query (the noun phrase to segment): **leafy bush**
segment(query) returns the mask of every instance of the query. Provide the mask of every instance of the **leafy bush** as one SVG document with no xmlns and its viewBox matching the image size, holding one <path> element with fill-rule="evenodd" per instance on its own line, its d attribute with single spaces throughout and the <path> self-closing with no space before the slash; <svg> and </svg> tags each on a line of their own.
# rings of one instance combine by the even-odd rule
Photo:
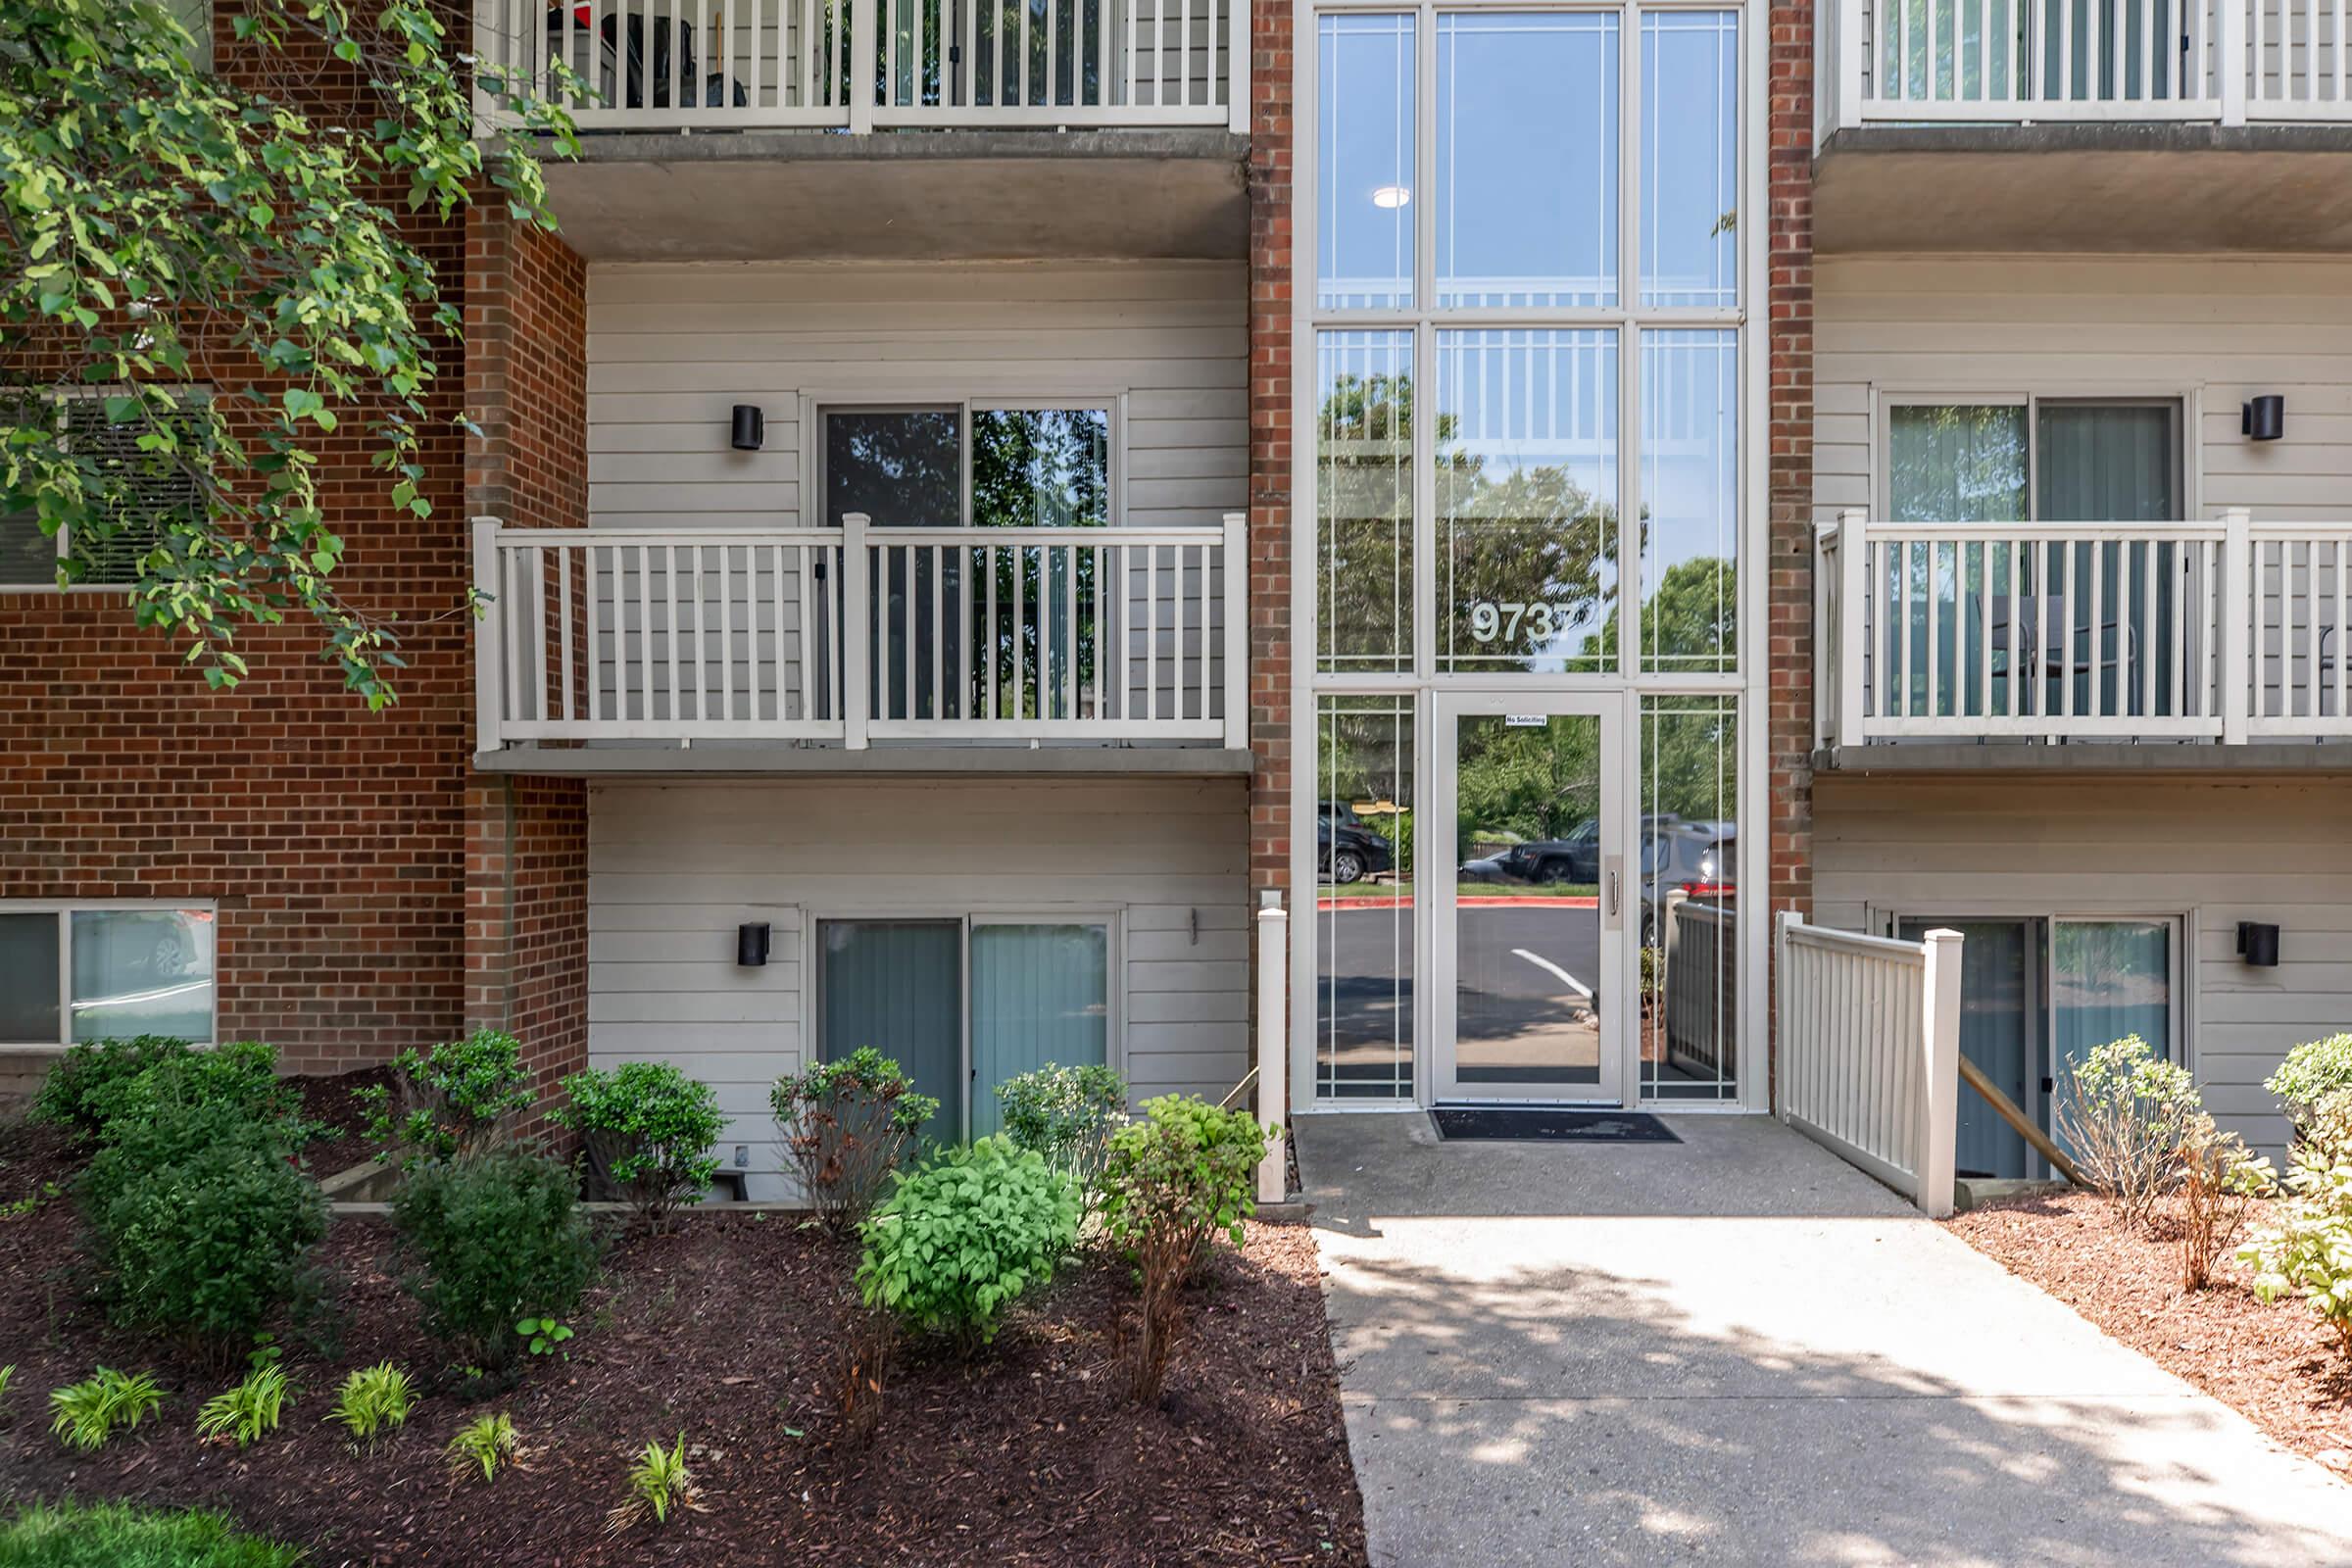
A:
<svg viewBox="0 0 2352 1568">
<path fill-rule="evenodd" d="M 351 1372 L 341 1386 L 329 1419 L 343 1425 L 355 1444 L 372 1444 L 379 1433 L 404 1425 L 414 1405 L 413 1388 L 405 1373 L 388 1361 Z"/>
<path fill-rule="evenodd" d="M 144 1035 L 72 1046 L 51 1065 L 30 1112 L 35 1120 L 70 1129 L 84 1139 L 96 1138 L 102 1124 L 100 1103 L 109 1091 L 159 1062 L 191 1054 L 190 1043 L 174 1037 Z"/>
<path fill-rule="evenodd" d="M 615 1535 L 650 1517 L 657 1524 L 665 1524 L 675 1509 L 701 1509 L 700 1494 L 685 1461 L 685 1446 L 682 1432 L 673 1447 L 665 1450 L 658 1442 L 649 1443 L 629 1470 L 627 1495 L 608 1516 L 608 1529 Z"/>
<path fill-rule="evenodd" d="M 1028 1289 L 1046 1283 L 1076 1238 L 1080 1208 L 1072 1179 L 1033 1151 L 1018 1148 L 1006 1137 L 993 1137 L 938 1153 L 907 1175 L 859 1230 L 866 1248 L 856 1278 L 866 1306 L 887 1312 L 911 1333 L 949 1335 L 961 1353 L 970 1354 L 995 1337 L 1006 1307 Z"/>
<path fill-rule="evenodd" d="M 520 1454 L 519 1435 L 508 1414 L 500 1413 L 482 1415 L 461 1428 L 444 1451 L 454 1484 L 478 1467 L 483 1483 L 493 1482 L 497 1468 L 515 1462 Z"/>
<path fill-rule="evenodd" d="M 291 1124 L 253 1121 L 240 1105 L 218 1102 L 161 1110 L 152 1118 L 122 1118 L 108 1124 L 107 1139 L 84 1172 L 79 1189 L 91 1253 L 119 1324 L 175 1336 L 213 1351 L 248 1342 L 277 1308 L 298 1298 L 305 1287 L 313 1250 L 326 1233 L 326 1204 L 318 1190 L 290 1163 Z"/>
<path fill-rule="evenodd" d="M 1244 1239 L 1243 1219 L 1252 1207 L 1254 1174 L 1279 1127 L 1261 1127 L 1245 1112 L 1224 1110 L 1195 1097 L 1164 1096 L 1143 1103 L 1144 1120 L 1113 1135 L 1105 1174 L 1105 1223 L 1112 1238 L 1135 1254 L 1142 1281 L 1142 1321 L 1129 1391 L 1141 1402 L 1157 1400 L 1183 1321 L 1182 1286 L 1217 1234 L 1226 1234 L 1237 1248 Z"/>
<path fill-rule="evenodd" d="M 534 1102 L 532 1080 L 521 1064 L 519 1043 L 511 1035 L 484 1027 L 459 1041 L 438 1045 L 425 1054 L 409 1049 L 392 1059 L 392 1090 L 376 1084 L 353 1092 L 368 1111 L 367 1132 L 386 1159 L 399 1151 L 405 1168 L 479 1153 L 509 1140 L 514 1118 Z"/>
<path fill-rule="evenodd" d="M 2239 1249 L 2238 1256 L 2254 1268 L 2253 1292 L 2262 1301 L 2273 1301 L 2292 1291 L 2300 1294 L 2336 1337 L 2340 1350 L 2352 1356 L 2352 1156 L 2326 1152 L 2308 1143 L 2297 1145 L 2294 1164 L 2284 1183 L 2288 1197 L 2279 1219 Z"/>
<path fill-rule="evenodd" d="M 2200 1114 L 2189 1128 L 2179 1152 L 2179 1251 L 2183 1290 L 2203 1290 L 2211 1284 L 2216 1263 L 2238 1245 L 2253 1202 L 2273 1190 L 2273 1171 L 2267 1158 L 2250 1156 L 2238 1136 L 2218 1131 L 2210 1116 Z"/>
<path fill-rule="evenodd" d="M 2156 1200 L 2178 1175 L 2180 1149 L 2205 1115 L 2188 1072 L 2159 1057 L 2134 1034 L 2094 1048 L 2069 1066 L 2054 1112 L 2058 1130 L 2071 1146 L 2076 1164 L 2092 1187 L 2117 1199 L 2119 1218 L 2127 1223 L 2146 1223 Z"/>
<path fill-rule="evenodd" d="M 711 1151 L 727 1123 L 713 1090 L 667 1063 L 629 1062 L 608 1071 L 584 1070 L 562 1080 L 569 1102 L 550 1115 L 560 1124 L 581 1132 L 591 1170 L 605 1187 L 630 1201 L 637 1218 L 660 1229 L 678 1204 L 699 1202 L 718 1166 Z"/>
<path fill-rule="evenodd" d="M 86 1503 L 70 1499 L 55 1506 L 34 1502 L 0 1527 L 0 1562 L 19 1568 L 297 1568 L 307 1553 L 236 1532 L 225 1516 L 202 1511 L 154 1511 L 117 1503 Z"/>
<path fill-rule="evenodd" d="M 1061 1067 L 1050 1062 L 1038 1069 L 1004 1081 L 996 1089 L 1005 1135 L 1021 1148 L 1036 1152 L 1048 1164 L 1072 1178 L 1080 1203 L 1081 1223 L 1099 1204 L 1102 1176 L 1111 1135 L 1125 1120 L 1127 1086 L 1119 1074 L 1104 1065 Z"/>
<path fill-rule="evenodd" d="M 2301 1137 L 2303 1127 L 2326 1101 L 2352 1090 L 2352 1033 L 2341 1033 L 2296 1046 L 2264 1084 L 2266 1090 L 2279 1099 Z"/>
<path fill-rule="evenodd" d="M 233 1388 L 208 1399 L 200 1409 L 196 1428 L 201 1438 L 219 1441 L 232 1441 L 240 1449 L 279 1427 L 292 1388 L 284 1368 L 271 1364 L 259 1367 Z"/>
<path fill-rule="evenodd" d="M 816 1219 L 829 1233 L 845 1234 L 867 1213 L 910 1141 L 940 1106 L 937 1098 L 914 1093 L 912 1082 L 895 1060 L 865 1047 L 839 1060 L 815 1063 L 802 1072 L 781 1077 L 771 1091 L 771 1105 Z"/>
<path fill-rule="evenodd" d="M 263 1042 L 226 1043 L 213 1050 L 161 1054 L 136 1073 L 98 1084 L 85 1096 L 85 1103 L 98 1118 L 102 1140 L 114 1136 L 109 1130 L 117 1122 L 157 1120 L 221 1106 L 256 1121 L 292 1122 L 299 1112 L 302 1098 L 294 1086 L 277 1075 L 277 1051 Z M 289 1137 L 292 1144 L 303 1142 L 309 1130 L 297 1128 Z"/>
<path fill-rule="evenodd" d="M 164 1393 L 150 1373 L 126 1374 L 103 1366 L 90 1378 L 51 1392 L 52 1434 L 74 1448 L 91 1452 L 109 1443 L 117 1428 L 134 1429 L 160 1406 Z"/>
<path fill-rule="evenodd" d="M 427 1164 L 409 1177 L 392 1201 L 403 1250 L 416 1267 L 406 1286 L 423 1304 L 426 1328 L 456 1348 L 464 1361 L 498 1376 L 508 1372 L 521 1345 L 513 1327 L 520 1318 L 561 1315 L 574 1306 L 591 1276 L 598 1249 L 567 1166 L 511 1148 L 458 1162 Z"/>
</svg>

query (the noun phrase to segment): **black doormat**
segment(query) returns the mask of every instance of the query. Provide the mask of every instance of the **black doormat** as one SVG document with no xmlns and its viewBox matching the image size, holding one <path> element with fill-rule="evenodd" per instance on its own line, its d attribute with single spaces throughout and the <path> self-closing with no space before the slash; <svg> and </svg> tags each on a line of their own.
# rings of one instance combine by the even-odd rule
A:
<svg viewBox="0 0 2352 1568">
<path fill-rule="evenodd" d="M 1654 1115 L 1628 1111 L 1529 1107 L 1437 1107 L 1430 1113 L 1443 1139 L 1477 1141 L 1536 1141 L 1643 1143 L 1678 1143 L 1682 1141 Z"/>
</svg>

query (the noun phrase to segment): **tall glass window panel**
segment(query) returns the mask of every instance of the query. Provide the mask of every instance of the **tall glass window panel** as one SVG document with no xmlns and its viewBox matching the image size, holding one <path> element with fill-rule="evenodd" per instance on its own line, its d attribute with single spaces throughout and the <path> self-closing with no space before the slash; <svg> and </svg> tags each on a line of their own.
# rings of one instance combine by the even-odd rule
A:
<svg viewBox="0 0 2352 1568">
<path fill-rule="evenodd" d="M 70 936 L 73 1040 L 89 1041 L 155 1034 L 207 1043 L 213 1038 L 215 923 L 210 910 L 121 910 L 74 911 Z"/>
<path fill-rule="evenodd" d="M 918 1132 L 925 1142 L 954 1142 L 962 1135 L 966 1080 L 963 1064 L 962 929 L 959 920 L 828 920 L 819 924 L 820 1045 L 824 1060 L 837 1060 L 869 1046 L 900 1062 L 917 1092 L 937 1097 L 941 1106 Z"/>
<path fill-rule="evenodd" d="M 1318 26 L 1318 83 L 1317 304 L 1322 309 L 1403 309 L 1413 304 L 1416 24 L 1411 14 L 1324 15 Z"/>
<path fill-rule="evenodd" d="M 957 525 L 961 518 L 961 452 L 959 409 L 829 411 L 824 415 L 825 524 L 838 526 L 847 514 L 863 513 L 876 527 L 937 527 Z"/>
<path fill-rule="evenodd" d="M 1641 1079 L 1643 1099 L 1678 1101 L 1737 1100 L 1739 1002 L 1738 795 L 1739 705 L 1736 696 L 1644 698 L 1642 707 L 1642 775 L 1636 890 L 1642 958 Z"/>
<path fill-rule="evenodd" d="M 1732 671 L 1738 664 L 1737 616 L 1740 526 L 1739 374 L 1737 333 L 1728 329 L 1649 331 L 1642 336 L 1642 608 L 1638 640 L 1643 668 L 1677 673 Z"/>
<path fill-rule="evenodd" d="M 1436 270 L 1438 306 L 1448 308 L 1589 308 L 1614 306 L 1618 301 L 1619 23 L 1614 13 L 1470 13 L 1444 14 L 1438 19 Z"/>
<path fill-rule="evenodd" d="M 57 1044 L 61 1037 L 59 982 L 59 916 L 53 911 L 0 913 L 0 1044 Z"/>
<path fill-rule="evenodd" d="M 1323 1099 L 1410 1100 L 1414 1090 L 1414 709 L 1410 697 L 1324 697 L 1317 706 L 1317 955 L 1316 1093 Z"/>
<path fill-rule="evenodd" d="M 1002 1130 L 1003 1122 L 995 1088 L 1010 1078 L 1050 1065 L 1105 1065 L 1108 1040 L 1108 945 L 1106 928 L 1100 924 L 1022 924 L 975 922 L 970 931 L 971 1137 L 983 1137 Z"/>
<path fill-rule="evenodd" d="M 1438 338 L 1435 444 L 1440 669 L 1450 671 L 1593 671 L 1615 669 L 1619 392 L 1617 336 L 1607 329 L 1511 329 L 1440 332 Z"/>
<path fill-rule="evenodd" d="M 1102 526 L 1109 521 L 1109 413 L 1103 409 L 979 409 L 971 416 L 972 507 L 974 526 Z"/>
<path fill-rule="evenodd" d="M 2050 979 L 2054 1083 L 2058 1102 L 2054 1125 L 2063 1133 L 2074 1069 L 2098 1046 L 2136 1035 L 2158 1058 L 2172 1056 L 2174 921 L 2162 920 L 2051 921 Z"/>
<path fill-rule="evenodd" d="M 2028 410 L 2021 405 L 1898 405 L 1888 409 L 1888 495 L 1891 522 L 2023 521 L 2027 517 L 2028 453 Z"/>
<path fill-rule="evenodd" d="M 2180 516 L 2179 405 L 2044 402 L 2035 407 L 2037 518 L 2052 521 L 2176 521 Z"/>
<path fill-rule="evenodd" d="M 1642 304 L 1646 307 L 1734 308 L 1739 302 L 1739 37 L 1736 12 L 1646 12 L 1642 18 L 1641 188 Z"/>
<path fill-rule="evenodd" d="M 1317 648 L 1320 666 L 1329 671 L 1399 671 L 1411 668 L 1414 526 L 1412 468 L 1412 334 L 1408 331 L 1344 331 L 1319 333 L 1317 344 Z"/>
</svg>

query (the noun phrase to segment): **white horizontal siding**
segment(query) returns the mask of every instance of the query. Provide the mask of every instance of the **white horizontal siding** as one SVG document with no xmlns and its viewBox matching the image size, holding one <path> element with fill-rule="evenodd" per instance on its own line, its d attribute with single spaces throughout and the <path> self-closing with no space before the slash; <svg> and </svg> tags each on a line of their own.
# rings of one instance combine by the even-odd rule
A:
<svg viewBox="0 0 2352 1568">
<path fill-rule="evenodd" d="M 2208 1104 L 2231 1129 L 2274 1151 L 2284 1142 L 2284 1125 L 2261 1084 L 2294 1044 L 2352 1027 L 2352 793 L 2339 781 L 2090 778 L 1860 780 L 1819 775 L 1815 784 L 1813 844 L 1815 918 L 1828 925 L 1872 930 L 1888 914 L 2192 914 L 2184 1034 Z M 2281 963 L 2272 970 L 2247 967 L 2235 954 L 2235 927 L 2243 919 L 2280 925 Z"/>
<path fill-rule="evenodd" d="M 588 274 L 588 439 L 591 522 L 626 527 L 815 525 L 815 474 L 805 474 L 801 398 L 940 402 L 973 398 L 1125 396 L 1125 522 L 1146 526 L 1211 524 L 1247 504 L 1247 272 L 1234 263 L 1086 263 L 1059 264 L 619 264 L 591 266 Z M 767 438 L 758 454 L 729 448 L 729 409 L 740 402 L 764 409 Z"/>
<path fill-rule="evenodd" d="M 840 915 L 1082 911 L 1115 913 L 1121 930 L 1121 1054 L 1135 1098 L 1175 1091 L 1221 1097 L 1249 1070 L 1247 797 L 1239 781 L 869 781 L 600 784 L 591 791 L 589 866 L 590 1058 L 600 1067 L 628 1059 L 668 1059 L 713 1085 L 731 1120 L 720 1152 L 748 1144 L 755 1196 L 784 1197 L 783 1156 L 766 1099 L 774 1078 L 803 1064 L 812 1024 L 804 944 L 812 920 Z M 733 964 L 738 923 L 769 922 L 772 957 L 764 968 Z"/>
</svg>

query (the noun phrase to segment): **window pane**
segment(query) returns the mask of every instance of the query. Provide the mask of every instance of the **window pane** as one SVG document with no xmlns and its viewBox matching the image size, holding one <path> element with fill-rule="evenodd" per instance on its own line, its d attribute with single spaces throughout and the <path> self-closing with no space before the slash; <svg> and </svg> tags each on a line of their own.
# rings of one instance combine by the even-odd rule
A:
<svg viewBox="0 0 2352 1568">
<path fill-rule="evenodd" d="M 32 587 L 55 585 L 58 563 L 55 538 L 43 532 L 33 513 L 0 514 L 0 586 Z"/>
<path fill-rule="evenodd" d="M 937 1097 L 942 1106 L 919 1132 L 924 1141 L 954 1141 L 959 1137 L 965 1093 L 962 1062 L 961 926 L 955 920 L 857 920 L 819 923 L 822 1059 L 836 1060 L 868 1046 L 899 1062 L 917 1092 Z"/>
<path fill-rule="evenodd" d="M 1641 1056 L 1643 1097 L 1662 1100 L 1732 1101 L 1738 1096 L 1738 700 L 1727 696 L 1643 699 L 1640 848 L 1641 940 L 1644 951 Z"/>
<path fill-rule="evenodd" d="M 1437 304 L 1446 307 L 1525 308 L 1608 306 L 1617 303 L 1618 197 L 1618 23 L 1614 14 L 1449 14 L 1439 17 L 1437 111 Z"/>
<path fill-rule="evenodd" d="M 1324 669 L 1404 670 L 1412 664 L 1413 515 L 1411 454 L 1411 332 L 1326 332 L 1318 336 L 1317 529 L 1318 658 Z"/>
<path fill-rule="evenodd" d="M 1650 331 L 1642 339 L 1642 496 L 1643 519 L 1641 661 L 1645 668 L 1681 672 L 1722 672 L 1737 669 L 1737 585 L 1739 558 L 1740 469 L 1738 449 L 1739 368 L 1736 332 L 1725 330 Z"/>
<path fill-rule="evenodd" d="M 1618 371 L 1616 335 L 1606 330 L 1495 329 L 1439 333 L 1436 470 L 1441 669 L 1453 670 L 1602 670 L 1615 668 L 1615 636 Z"/>
<path fill-rule="evenodd" d="M 2174 408 L 2168 406 L 2045 403 L 2036 409 L 2038 517 L 2047 521 L 2160 521 L 2180 518 Z"/>
<path fill-rule="evenodd" d="M 874 526 L 956 526 L 961 520 L 959 413 L 952 408 L 935 410 L 836 412 L 825 415 L 825 525 L 838 526 L 846 514 L 864 513 Z"/>
<path fill-rule="evenodd" d="M 54 912 L 0 913 L 0 1044 L 56 1044 L 60 1039 L 60 1013 L 58 990 L 58 915 Z"/>
<path fill-rule="evenodd" d="M 1645 306 L 1729 308 L 1738 305 L 1738 111 L 1739 56 L 1737 12 L 1648 12 L 1642 18 L 1642 301 Z"/>
<path fill-rule="evenodd" d="M 1889 409 L 1889 498 L 1892 522 L 2023 521 L 2027 514 L 2027 411 L 2020 405 L 1903 406 Z"/>
<path fill-rule="evenodd" d="M 1108 412 L 1098 408 L 1059 410 L 977 410 L 972 414 L 973 526 L 1101 526 L 1109 522 Z"/>
<path fill-rule="evenodd" d="M 1412 208 L 1415 110 L 1415 20 L 1409 15 L 1351 15 L 1321 17 L 1319 27 L 1318 226 L 1318 305 L 1326 309 L 1400 309 L 1412 304 L 1414 262 Z"/>
<path fill-rule="evenodd" d="M 1002 1129 L 1002 1113 L 994 1089 L 1009 1078 L 1049 1065 L 1103 1065 L 1107 1058 L 1107 930 L 1101 924 L 1019 925 L 975 923 L 970 934 L 971 966 L 972 1137 L 986 1136 Z"/>
<path fill-rule="evenodd" d="M 2097 1046 L 2136 1034 L 2159 1056 L 2170 1056 L 2172 1005 L 2170 979 L 2172 921 L 2055 921 L 2052 925 L 2052 998 L 2055 1045 L 2062 1090 L 2069 1066 Z"/>
<path fill-rule="evenodd" d="M 1318 834 L 1316 1091 L 1322 1098 L 1409 1100 L 1413 1092 L 1413 962 L 1415 936 L 1413 894 L 1413 704 L 1404 697 L 1323 698 L 1317 709 Z"/>
<path fill-rule="evenodd" d="M 73 1038 L 81 1042 L 155 1033 L 207 1043 L 213 1036 L 215 922 L 211 912 L 200 910 L 75 910 L 71 917 L 71 948 Z"/>
</svg>

